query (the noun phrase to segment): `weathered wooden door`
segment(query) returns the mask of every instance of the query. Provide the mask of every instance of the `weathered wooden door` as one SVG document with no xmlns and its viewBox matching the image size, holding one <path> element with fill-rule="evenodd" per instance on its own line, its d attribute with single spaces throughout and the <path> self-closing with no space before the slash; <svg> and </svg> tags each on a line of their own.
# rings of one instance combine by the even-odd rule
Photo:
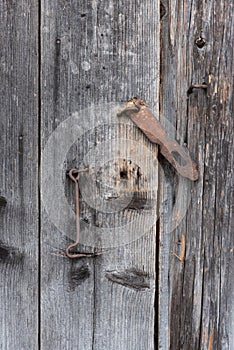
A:
<svg viewBox="0 0 234 350">
<path fill-rule="evenodd" d="M 231 206 L 233 183 L 233 4 L 232 0 L 188 1 L 122 1 L 118 0 L 54 1 L 0 0 L 0 99 L 1 151 L 0 160 L 0 350 L 16 349 L 143 350 L 161 349 L 232 350 L 234 342 L 234 289 L 232 215 Z M 199 181 L 193 182 L 182 178 L 160 154 L 160 150 L 154 145 L 127 119 L 117 119 L 118 106 L 134 96 L 144 98 L 172 137 L 187 147 L 192 158 L 199 166 Z M 102 254 L 94 258 L 68 259 L 63 252 L 75 239 L 74 188 L 66 173 L 71 167 L 88 167 L 90 172 L 80 178 L 81 206 L 81 250 L 91 252 L 99 250 Z M 191 88 L 195 85 L 208 85 L 205 89 Z"/>
</svg>

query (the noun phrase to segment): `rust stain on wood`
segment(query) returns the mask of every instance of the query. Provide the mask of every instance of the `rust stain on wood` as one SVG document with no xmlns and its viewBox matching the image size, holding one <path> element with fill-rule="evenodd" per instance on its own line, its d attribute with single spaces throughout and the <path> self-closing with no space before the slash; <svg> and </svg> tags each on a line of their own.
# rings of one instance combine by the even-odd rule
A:
<svg viewBox="0 0 234 350">
<path fill-rule="evenodd" d="M 213 346 L 213 341 L 214 333 L 213 331 L 210 335 L 209 339 L 208 350 L 212 350 Z"/>
</svg>

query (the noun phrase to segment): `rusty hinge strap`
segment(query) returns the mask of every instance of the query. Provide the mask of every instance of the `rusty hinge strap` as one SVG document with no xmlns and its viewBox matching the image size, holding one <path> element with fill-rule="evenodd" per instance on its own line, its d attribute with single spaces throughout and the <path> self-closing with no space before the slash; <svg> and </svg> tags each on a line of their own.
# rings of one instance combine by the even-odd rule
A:
<svg viewBox="0 0 234 350">
<path fill-rule="evenodd" d="M 166 131 L 163 127 L 161 123 L 157 120 L 153 114 L 147 107 L 144 101 L 138 98 L 135 98 L 128 102 L 126 106 L 117 116 L 127 115 L 148 138 L 151 142 L 160 145 L 161 152 L 164 156 L 173 166 L 178 172 L 181 175 L 192 180 L 197 180 L 199 175 L 196 165 L 191 159 L 189 155 L 182 146 L 178 144 L 175 140 L 170 139 L 166 134 Z"/>
</svg>

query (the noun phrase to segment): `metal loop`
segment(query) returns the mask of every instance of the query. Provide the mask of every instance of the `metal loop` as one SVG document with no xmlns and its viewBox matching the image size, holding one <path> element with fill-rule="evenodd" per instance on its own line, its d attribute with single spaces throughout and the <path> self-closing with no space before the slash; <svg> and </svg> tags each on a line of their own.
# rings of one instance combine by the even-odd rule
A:
<svg viewBox="0 0 234 350">
<path fill-rule="evenodd" d="M 70 178 L 75 184 L 75 191 L 76 211 L 76 239 L 75 243 L 72 244 L 67 247 L 65 251 L 67 257 L 71 258 L 90 257 L 100 255 L 100 253 L 80 253 L 74 254 L 70 253 L 70 250 L 75 247 L 79 244 L 80 236 L 80 218 L 79 199 L 79 188 L 78 183 L 79 173 L 82 172 L 88 171 L 88 169 L 79 170 L 74 168 L 70 170 L 68 174 Z"/>
</svg>

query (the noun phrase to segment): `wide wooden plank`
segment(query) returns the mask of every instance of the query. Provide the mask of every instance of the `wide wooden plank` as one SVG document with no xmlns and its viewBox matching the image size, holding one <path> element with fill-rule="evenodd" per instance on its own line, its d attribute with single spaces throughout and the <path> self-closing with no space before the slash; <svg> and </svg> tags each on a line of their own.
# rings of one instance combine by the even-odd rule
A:
<svg viewBox="0 0 234 350">
<path fill-rule="evenodd" d="M 38 349 L 38 213 L 38 64 L 38 7 L 36 3 L 24 0 L 17 1 L 0 1 L 0 125 L 1 129 L 0 148 L 0 233 L 0 348 L 5 350 L 9 349 Z"/>
<path fill-rule="evenodd" d="M 231 232 L 231 203 L 233 184 L 233 71 L 233 2 L 228 0 L 203 2 L 196 0 L 179 2 L 161 1 L 161 24 L 161 118 L 170 120 L 177 130 L 174 134 L 181 143 L 186 143 L 192 157 L 199 164 L 200 178 L 191 188 L 191 202 L 185 217 L 176 229 L 170 227 L 172 217 L 180 221 L 180 212 L 173 213 L 173 197 L 178 196 L 177 187 L 178 179 L 169 167 L 161 189 L 161 195 L 165 210 L 161 215 L 160 236 L 160 287 L 161 293 L 159 307 L 160 319 L 159 324 L 160 332 L 159 349 L 233 349 L 233 309 L 234 305 L 233 292 L 234 281 L 233 276 L 233 236 Z M 185 237 L 185 258 L 182 262 L 170 252 L 173 252 L 180 256 L 182 247 L 176 243 Z M 192 84 L 204 84 L 208 85 L 208 90 L 196 89 L 187 97 L 187 91 Z M 185 184 L 184 193 L 189 188 Z M 165 163 L 162 159 L 162 165 L 166 167 Z"/>
<path fill-rule="evenodd" d="M 44 204 L 42 211 L 42 269 L 41 300 L 42 328 L 41 339 L 42 349 L 97 349 L 133 350 L 154 349 L 156 258 L 156 252 L 157 162 L 157 148 L 151 145 L 137 128 L 124 118 L 119 122 L 115 108 L 118 104 L 136 96 L 143 97 L 158 114 L 159 30 L 159 1 L 100 1 L 68 2 L 43 0 L 42 5 L 41 30 L 42 42 L 41 88 L 42 94 L 42 200 Z M 75 166 L 83 167 L 90 166 L 90 172 L 81 176 L 80 182 L 81 200 L 81 240 L 83 244 L 80 248 L 84 251 L 100 250 L 104 253 L 98 257 L 70 261 L 64 254 L 64 249 L 75 240 L 74 214 L 70 211 L 74 206 L 74 186 L 65 175 L 67 170 Z M 64 198 L 65 193 L 69 207 Z"/>
</svg>

